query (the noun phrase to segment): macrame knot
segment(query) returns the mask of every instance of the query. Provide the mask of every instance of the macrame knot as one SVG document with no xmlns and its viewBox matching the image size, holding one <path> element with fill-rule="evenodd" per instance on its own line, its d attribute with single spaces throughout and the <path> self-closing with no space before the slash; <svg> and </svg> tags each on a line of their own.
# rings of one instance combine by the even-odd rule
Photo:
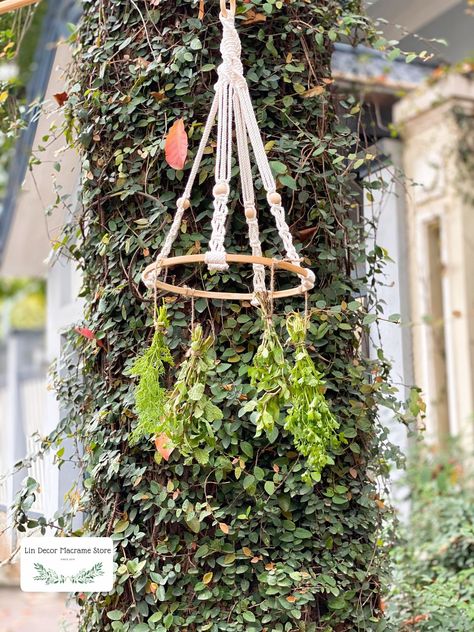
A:
<svg viewBox="0 0 474 632">
<path fill-rule="evenodd" d="M 308 291 L 312 289 L 314 287 L 315 283 L 315 275 L 313 271 L 309 269 L 307 269 L 307 274 L 306 278 L 303 279 L 301 285 L 304 291 Z"/>
<path fill-rule="evenodd" d="M 226 262 L 226 253 L 217 251 L 208 251 L 205 255 L 205 263 L 207 264 L 210 271 L 223 271 L 227 270 L 229 266 Z"/>
<path fill-rule="evenodd" d="M 217 69 L 219 80 L 227 82 L 234 86 L 246 86 L 246 82 L 243 73 L 243 66 L 241 60 L 241 44 L 239 36 L 235 27 L 234 18 L 230 13 L 227 17 L 219 16 L 223 27 L 223 36 L 220 47 L 222 58 L 222 62 Z"/>
</svg>

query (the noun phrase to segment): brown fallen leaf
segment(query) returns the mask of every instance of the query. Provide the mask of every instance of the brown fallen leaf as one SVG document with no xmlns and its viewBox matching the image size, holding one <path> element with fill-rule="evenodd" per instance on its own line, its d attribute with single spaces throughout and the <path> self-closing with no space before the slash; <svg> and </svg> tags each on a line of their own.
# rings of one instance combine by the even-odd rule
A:
<svg viewBox="0 0 474 632">
<path fill-rule="evenodd" d="M 253 9 L 249 9 L 246 13 L 246 18 L 242 23 L 242 25 L 249 25 L 257 23 L 266 21 L 267 19 L 266 15 L 255 11 Z"/>
<path fill-rule="evenodd" d="M 221 522 L 220 524 L 219 522 L 219 527 L 224 534 L 228 534 L 230 530 L 229 526 L 225 523 Z"/>
<path fill-rule="evenodd" d="M 198 19 L 202 21 L 204 17 L 204 0 L 200 0 L 199 4 L 199 8 Z"/>
</svg>

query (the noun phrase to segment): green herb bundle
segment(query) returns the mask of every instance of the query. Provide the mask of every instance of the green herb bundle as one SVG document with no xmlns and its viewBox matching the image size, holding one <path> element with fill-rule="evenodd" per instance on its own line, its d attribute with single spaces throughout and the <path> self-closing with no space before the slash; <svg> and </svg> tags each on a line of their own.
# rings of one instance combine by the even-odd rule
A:
<svg viewBox="0 0 474 632">
<path fill-rule="evenodd" d="M 172 365 L 173 361 L 170 350 L 166 342 L 166 333 L 169 323 L 166 307 L 162 306 L 157 310 L 154 335 L 150 347 L 136 358 L 134 363 L 128 372 L 131 376 L 140 378 L 135 389 L 135 405 L 138 418 L 138 422 L 129 439 L 132 445 L 138 442 L 141 437 L 153 435 L 157 432 L 165 412 L 166 398 L 166 392 L 159 381 L 165 371 L 165 363 Z"/>
<path fill-rule="evenodd" d="M 191 346 L 187 356 L 181 366 L 174 386 L 167 399 L 165 414 L 158 431 L 166 434 L 184 457 L 189 461 L 195 458 L 200 464 L 206 464 L 209 460 L 209 456 L 215 445 L 215 431 L 219 428 L 223 413 L 217 406 L 213 404 L 206 393 L 206 387 L 207 381 L 215 365 L 215 355 L 212 337 L 204 337 L 201 325 L 197 325 L 192 334 L 191 341 Z"/>
<path fill-rule="evenodd" d="M 307 326 L 305 319 L 300 314 L 292 313 L 287 318 L 286 325 L 290 340 L 295 348 L 295 362 L 290 371 L 289 375 L 291 396 L 291 405 L 286 416 L 285 427 L 293 436 L 296 449 L 307 459 L 307 470 L 303 476 L 304 480 L 311 484 L 320 480 L 321 471 L 328 464 L 334 464 L 330 451 L 338 448 L 342 442 L 340 436 L 336 433 L 339 424 L 331 412 L 324 395 L 325 383 L 320 372 L 316 368 L 305 346 Z"/>
<path fill-rule="evenodd" d="M 271 439 L 274 432 L 275 426 L 279 419 L 282 407 L 288 402 L 290 396 L 288 372 L 289 368 L 284 356 L 284 352 L 273 322 L 270 309 L 263 299 L 261 302 L 261 316 L 263 324 L 263 333 L 262 340 L 253 359 L 253 363 L 248 372 L 251 379 L 251 384 L 256 390 L 257 400 L 246 403 L 245 410 L 256 410 L 256 416 L 255 421 L 257 428 L 256 436 L 260 436 L 264 430 Z"/>
</svg>

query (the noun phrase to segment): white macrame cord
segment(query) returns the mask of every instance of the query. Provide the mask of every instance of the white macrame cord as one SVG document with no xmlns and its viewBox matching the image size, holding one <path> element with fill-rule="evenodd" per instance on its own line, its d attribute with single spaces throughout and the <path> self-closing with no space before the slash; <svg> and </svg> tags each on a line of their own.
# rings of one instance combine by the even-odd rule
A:
<svg viewBox="0 0 474 632">
<path fill-rule="evenodd" d="M 147 284 L 153 284 L 160 271 L 160 262 L 167 258 L 178 233 L 184 213 L 188 207 L 192 189 L 212 129 L 217 117 L 217 140 L 215 170 L 215 185 L 213 189 L 213 216 L 211 222 L 212 232 L 205 258 L 209 270 L 225 271 L 228 267 L 224 243 L 225 239 L 230 187 L 232 160 L 232 133 L 235 128 L 235 133 L 244 207 L 252 255 L 262 257 L 262 250 L 260 241 L 249 150 L 249 140 L 267 197 L 271 212 L 284 247 L 287 260 L 300 268 L 300 259 L 293 243 L 281 201 L 281 197 L 276 191 L 276 185 L 265 150 L 243 71 L 241 59 L 241 45 L 234 21 L 235 11 L 232 5 L 231 10 L 221 11 L 220 18 L 223 28 L 223 36 L 220 48 L 223 60 L 217 70 L 218 80 L 215 86 L 215 94 L 188 180 L 182 197 L 178 199 L 175 217 L 156 260 L 156 273 L 147 279 Z M 253 288 L 255 294 L 266 291 L 264 265 L 253 264 Z M 305 293 L 314 287 L 315 277 L 311 270 L 305 269 L 306 277 L 302 275 L 301 288 Z"/>
</svg>

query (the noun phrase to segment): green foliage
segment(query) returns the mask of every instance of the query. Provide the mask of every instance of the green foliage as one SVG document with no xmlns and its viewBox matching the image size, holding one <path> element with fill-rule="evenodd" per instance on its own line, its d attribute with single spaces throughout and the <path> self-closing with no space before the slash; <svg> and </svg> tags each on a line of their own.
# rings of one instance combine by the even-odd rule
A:
<svg viewBox="0 0 474 632">
<path fill-rule="evenodd" d="M 200 631 L 220 632 L 369 631 L 384 629 L 379 595 L 386 578 L 386 545 L 379 536 L 390 511 L 380 500 L 390 461 L 396 455 L 376 417 L 382 403 L 395 406 L 388 365 L 381 350 L 373 360 L 365 357 L 360 346 L 374 317 L 384 312 L 373 293 L 375 272 L 382 267 L 384 252 L 376 248 L 366 261 L 362 225 L 355 219 L 360 197 L 352 167 L 368 153 L 356 134 L 360 109 L 355 97 L 330 90 L 332 42 L 376 38 L 356 0 L 239 3 L 238 21 L 251 93 L 271 163 L 279 163 L 277 179 L 298 249 L 318 278 L 308 300 L 316 312 L 308 332 L 308 351 L 314 362 L 325 367 L 326 397 L 348 443 L 336 451 L 314 488 L 305 482 L 306 463 L 298 457 L 293 436 L 278 423 L 273 442 L 263 433 L 255 438 L 255 422 L 243 406 L 256 391 L 248 382 L 248 369 L 261 341 L 262 325 L 250 304 L 195 300 L 195 318 L 206 332 L 213 332 L 215 355 L 208 370 L 204 393 L 222 413 L 222 420 L 211 422 L 216 448 L 205 465 L 173 451 L 168 462 L 155 463 L 153 447 L 145 439 L 130 447 L 129 432 L 135 426 L 134 381 L 125 374 L 153 329 L 152 301 L 140 284 L 140 272 L 159 249 L 190 167 L 177 172 L 166 165 L 163 149 L 164 134 L 176 118 L 184 117 L 192 154 L 196 151 L 211 99 L 219 53 L 218 2 L 205 2 L 205 18 L 199 19 L 199 3 L 191 0 L 162 0 L 158 3 L 85 0 L 67 108 L 67 138 L 73 138 L 82 156 L 81 211 L 72 215 L 61 242 L 83 271 L 86 325 L 103 344 L 71 334 L 55 381 L 63 413 L 61 425 L 47 440 L 61 464 L 64 437 L 80 437 L 85 448 L 78 457 L 85 484 L 68 495 L 70 506 L 62 516 L 33 519 L 25 514 L 35 490 L 22 493 L 16 504 L 19 527 L 50 524 L 67 533 L 74 532 L 73 513 L 84 509 L 85 522 L 81 532 L 112 536 L 116 543 L 117 581 L 112 593 L 81 596 L 81 632 Z M 202 164 L 203 169 L 175 247 L 175 254 L 204 251 L 209 240 L 215 147 L 209 142 Z M 251 268 L 232 267 L 221 275 L 186 266 L 172 270 L 177 283 L 233 290 L 252 287 Z M 175 358 L 183 357 L 189 345 L 186 333 L 192 318 L 191 301 L 166 297 L 170 323 L 166 342 Z M 281 255 L 281 245 L 268 212 L 261 180 L 255 175 L 263 249 L 266 256 Z M 228 233 L 234 252 L 248 252 L 245 217 L 236 201 L 231 204 Z M 278 301 L 274 316 L 277 332 L 289 312 L 302 308 L 302 298 Z M 163 387 L 171 388 L 184 368 L 178 364 L 163 375 Z M 275 280 L 276 289 L 288 289 L 294 280 L 280 272 Z M 245 23 L 246 12 L 265 12 L 266 21 Z M 303 240 L 304 229 L 311 229 L 312 238 Z M 317 86 L 317 97 L 306 93 Z M 384 186 L 374 179 L 371 188 Z"/>
<path fill-rule="evenodd" d="M 199 323 L 193 330 L 191 337 L 191 344 L 188 355 L 181 366 L 173 388 L 168 397 L 165 413 L 161 423 L 157 424 L 157 432 L 166 434 L 178 448 L 180 452 L 185 458 L 185 462 L 190 463 L 193 457 L 202 465 L 206 465 L 209 461 L 210 453 L 216 444 L 215 433 L 220 427 L 223 416 L 222 412 L 211 400 L 206 390 L 206 385 L 212 376 L 215 363 L 215 355 L 212 336 L 205 337 Z"/>
<path fill-rule="evenodd" d="M 44 280 L 31 278 L 13 278 L 11 279 L 0 279 L 0 308 L 4 310 L 8 317 L 4 324 L 14 329 L 39 329 L 44 327 L 46 315 L 46 290 Z"/>
<path fill-rule="evenodd" d="M 27 84 L 31 74 L 33 58 L 41 31 L 43 18 L 46 11 L 47 1 L 39 4 L 36 8 L 30 7 L 0 15 L 0 75 L 2 75 L 2 66 L 8 65 L 14 71 L 13 75 L 0 81 L 0 196 L 6 184 L 8 168 L 14 144 L 20 131 L 25 125 L 24 114 L 27 106 L 25 96 Z"/>
<path fill-rule="evenodd" d="M 263 328 L 262 340 L 255 354 L 252 365 L 248 371 L 251 381 L 251 385 L 256 391 L 255 395 L 244 407 L 245 412 L 255 411 L 255 422 L 257 430 L 257 438 L 264 430 L 270 440 L 275 438 L 275 425 L 279 420 L 282 407 L 288 402 L 290 395 L 288 384 L 289 367 L 285 358 L 284 351 L 274 325 L 270 308 L 261 298 L 261 304 L 260 315 Z"/>
<path fill-rule="evenodd" d="M 331 412 L 324 395 L 325 383 L 315 365 L 306 348 L 307 322 L 300 314 L 294 313 L 287 316 L 286 323 L 287 330 L 295 349 L 295 362 L 291 369 L 289 378 L 290 384 L 290 398 L 291 404 L 285 419 L 285 428 L 293 435 L 295 446 L 307 459 L 307 470 L 302 479 L 310 484 L 314 481 L 318 482 L 321 478 L 321 471 L 327 464 L 335 464 L 330 452 L 340 450 L 343 443 L 340 437 L 336 434 L 339 424 Z"/>
<path fill-rule="evenodd" d="M 150 347 L 137 357 L 127 373 L 133 377 L 138 377 L 139 381 L 135 389 L 135 404 L 138 417 L 136 426 L 131 434 L 130 441 L 133 444 L 143 437 L 148 437 L 156 433 L 161 420 L 164 416 L 166 403 L 166 393 L 160 382 L 165 372 L 165 363 L 172 365 L 173 361 L 170 351 L 166 343 L 166 334 L 169 323 L 166 307 L 162 306 L 157 311 L 154 334 Z"/>
<path fill-rule="evenodd" d="M 400 531 L 400 542 L 392 553 L 394 566 L 393 586 L 388 598 L 388 619 L 395 629 L 404 632 L 427 632 L 443 630 L 450 632 L 468 632 L 474 628 L 474 570 L 472 566 L 474 551 L 474 498 L 469 474 L 470 468 L 463 460 L 458 445 L 446 453 L 430 454 L 424 445 L 422 450 L 418 449 L 412 456 L 406 482 L 410 489 L 411 516 L 405 531 Z"/>
</svg>

